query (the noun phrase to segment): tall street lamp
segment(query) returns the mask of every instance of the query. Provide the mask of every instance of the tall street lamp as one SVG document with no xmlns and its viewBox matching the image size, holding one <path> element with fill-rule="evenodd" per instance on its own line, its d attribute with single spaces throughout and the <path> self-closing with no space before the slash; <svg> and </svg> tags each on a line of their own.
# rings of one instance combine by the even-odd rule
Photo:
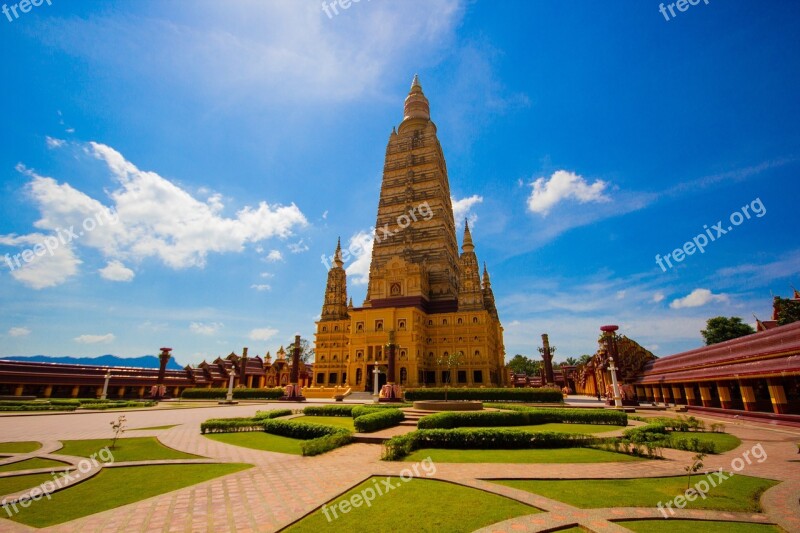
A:
<svg viewBox="0 0 800 533">
<path fill-rule="evenodd" d="M 614 362 L 617 355 L 617 348 L 615 336 L 615 332 L 619 329 L 617 325 L 608 325 L 600 327 L 604 334 L 609 356 L 609 370 L 611 374 L 613 392 L 614 394 L 614 402 L 616 407 L 622 407 L 622 400 L 617 378 L 617 369 Z"/>
</svg>

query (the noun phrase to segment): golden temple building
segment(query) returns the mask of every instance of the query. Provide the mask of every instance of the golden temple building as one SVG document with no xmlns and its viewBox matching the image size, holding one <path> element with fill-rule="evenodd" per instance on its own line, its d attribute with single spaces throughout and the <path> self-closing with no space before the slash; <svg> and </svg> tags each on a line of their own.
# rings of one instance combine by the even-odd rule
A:
<svg viewBox="0 0 800 533">
<path fill-rule="evenodd" d="M 488 272 L 484 264 L 482 276 L 467 221 L 459 254 L 446 165 L 435 124 L 430 120 L 429 104 L 416 75 L 404 107 L 404 119 L 390 135 L 386 152 L 366 298 L 360 308 L 347 299 L 346 278 L 340 243 L 336 249 L 328 277 L 320 320 L 316 323 L 314 377 L 314 387 L 348 387 L 355 391 L 372 391 L 373 369 L 387 366 L 389 331 L 395 331 L 397 383 L 404 387 L 440 386 L 448 382 L 453 386 L 485 387 L 506 385 L 503 336 Z M 460 364 L 452 368 L 453 376 L 439 361 L 453 354 L 460 354 Z M 380 385 L 384 383 L 386 374 L 381 374 Z"/>
</svg>

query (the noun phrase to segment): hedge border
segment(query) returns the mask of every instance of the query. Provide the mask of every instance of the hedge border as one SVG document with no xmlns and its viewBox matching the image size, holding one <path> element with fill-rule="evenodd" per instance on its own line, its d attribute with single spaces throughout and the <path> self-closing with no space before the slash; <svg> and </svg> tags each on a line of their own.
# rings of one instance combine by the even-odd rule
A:
<svg viewBox="0 0 800 533">
<path fill-rule="evenodd" d="M 551 389 L 519 388 L 447 388 L 447 400 L 471 400 L 491 402 L 496 401 L 509 401 L 529 403 L 563 403 L 563 395 L 559 390 Z M 428 400 L 445 400 L 445 388 L 423 388 L 421 389 L 406 389 L 403 396 L 407 401 Z"/>
</svg>

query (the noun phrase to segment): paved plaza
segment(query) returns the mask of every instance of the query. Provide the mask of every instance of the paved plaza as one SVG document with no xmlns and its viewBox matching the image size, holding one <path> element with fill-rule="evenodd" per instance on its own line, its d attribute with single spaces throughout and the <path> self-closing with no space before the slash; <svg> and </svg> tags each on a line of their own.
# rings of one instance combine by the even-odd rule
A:
<svg viewBox="0 0 800 533">
<path fill-rule="evenodd" d="M 40 530 L 1 519 L 0 532 L 50 531 L 55 532 L 161 531 L 171 532 L 219 531 L 266 532 L 279 530 L 373 475 L 399 475 L 407 463 L 380 462 L 380 445 L 353 444 L 313 458 L 254 450 L 220 443 L 200 436 L 199 423 L 213 417 L 251 416 L 258 410 L 286 407 L 275 403 L 189 409 L 164 409 L 126 412 L 129 428 L 178 425 L 167 430 L 128 431 L 124 437 L 152 435 L 171 448 L 209 458 L 215 462 L 241 462 L 256 465 L 250 469 L 52 527 Z M 657 508 L 628 508 L 620 501 L 620 507 L 605 509 L 582 509 L 486 480 L 500 478 L 624 478 L 681 475 L 692 453 L 666 449 L 663 461 L 580 464 L 437 464 L 434 479 L 444 480 L 502 495 L 542 509 L 545 513 L 532 514 L 485 527 L 484 532 L 541 531 L 577 524 L 597 532 L 628 531 L 610 520 L 661 517 Z M 705 458 L 706 470 L 730 469 L 731 461 L 759 442 L 769 455 L 765 462 L 748 465 L 742 473 L 782 481 L 763 495 L 764 514 L 687 510 L 676 510 L 676 517 L 777 523 L 788 531 L 800 531 L 800 465 L 796 442 L 800 439 L 800 431 L 753 423 L 725 421 L 728 432 L 742 439 L 742 445 L 733 451 Z M 39 440 L 46 446 L 28 455 L 65 459 L 57 454 L 60 440 L 109 438 L 109 421 L 117 416 L 114 412 L 0 417 L 2 441 Z"/>
</svg>

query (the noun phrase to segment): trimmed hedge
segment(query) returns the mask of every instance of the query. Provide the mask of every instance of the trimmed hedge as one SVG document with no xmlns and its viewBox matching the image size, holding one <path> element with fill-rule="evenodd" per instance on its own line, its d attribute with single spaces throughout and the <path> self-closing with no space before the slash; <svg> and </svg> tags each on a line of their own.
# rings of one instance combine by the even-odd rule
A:
<svg viewBox="0 0 800 533">
<path fill-rule="evenodd" d="M 598 440 L 588 435 L 547 432 L 529 432 L 513 429 L 460 428 L 451 430 L 439 429 L 420 430 L 392 438 L 384 443 L 383 460 L 399 460 L 415 450 L 423 448 L 479 449 L 520 449 L 585 447 L 593 444 Z"/>
<path fill-rule="evenodd" d="M 390 403 L 385 404 L 375 404 L 359 405 L 353 406 L 352 414 L 353 418 L 376 412 L 384 411 L 388 409 L 397 409 L 405 407 L 410 407 L 410 404 Z"/>
<path fill-rule="evenodd" d="M 153 401 L 111 401 L 109 402 L 85 403 L 80 403 L 80 409 L 104 410 L 109 409 L 144 407 L 150 407 L 156 405 L 157 402 Z"/>
<path fill-rule="evenodd" d="M 625 412 L 616 410 L 596 409 L 558 408 L 543 408 L 501 404 L 493 407 L 500 409 L 530 413 L 530 425 L 548 423 L 577 423 L 626 426 L 629 418 Z"/>
<path fill-rule="evenodd" d="M 530 414 L 527 412 L 510 412 L 476 411 L 474 412 L 441 412 L 425 416 L 418 421 L 417 425 L 419 429 L 449 429 L 461 427 L 481 427 L 514 426 L 533 425 L 530 421 Z"/>
<path fill-rule="evenodd" d="M 28 403 L 30 404 L 10 405 L 0 405 L 0 411 L 5 412 L 17 412 L 40 411 L 73 411 L 77 409 L 77 406 L 69 405 L 52 405 L 45 403 Z"/>
<path fill-rule="evenodd" d="M 233 388 L 233 399 L 277 399 L 284 396 L 285 392 L 283 388 Z M 228 388 L 213 388 L 209 389 L 201 388 L 193 388 L 184 390 L 181 395 L 182 399 L 226 399 Z"/>
<path fill-rule="evenodd" d="M 275 409 L 277 410 L 263 411 L 257 411 L 253 418 L 258 419 L 269 419 L 287 416 L 292 414 L 292 409 Z"/>
<path fill-rule="evenodd" d="M 326 405 L 324 406 L 309 406 L 303 409 L 303 414 L 307 416 L 329 416 L 348 417 L 352 416 L 352 411 L 356 405 Z"/>
<path fill-rule="evenodd" d="M 563 396 L 560 391 L 553 389 L 515 388 L 447 388 L 447 400 L 471 400 L 492 402 L 493 401 L 507 401 L 533 403 L 563 403 Z M 407 389 L 404 394 L 406 401 L 429 400 L 445 400 L 445 388 L 424 388 L 422 389 Z"/>
<path fill-rule="evenodd" d="M 239 432 L 264 431 L 265 420 L 261 419 L 251 418 L 245 418 L 208 419 L 200 425 L 201 434 L 212 433 L 228 433 Z"/>
<path fill-rule="evenodd" d="M 398 409 L 380 409 L 370 413 L 359 416 L 354 419 L 354 426 L 356 431 L 362 433 L 374 432 L 385 428 L 397 425 L 405 419 L 404 413 Z"/>
<path fill-rule="evenodd" d="M 289 420 L 267 420 L 263 426 L 267 433 L 305 440 L 301 445 L 301 451 L 304 456 L 311 456 L 323 453 L 352 442 L 352 433 L 346 429 L 318 424 L 293 422 Z"/>
<path fill-rule="evenodd" d="M 348 431 L 334 433 L 323 437 L 304 441 L 301 445 L 302 456 L 312 456 L 321 454 L 334 449 L 348 444 L 352 442 L 352 434 Z"/>
</svg>

